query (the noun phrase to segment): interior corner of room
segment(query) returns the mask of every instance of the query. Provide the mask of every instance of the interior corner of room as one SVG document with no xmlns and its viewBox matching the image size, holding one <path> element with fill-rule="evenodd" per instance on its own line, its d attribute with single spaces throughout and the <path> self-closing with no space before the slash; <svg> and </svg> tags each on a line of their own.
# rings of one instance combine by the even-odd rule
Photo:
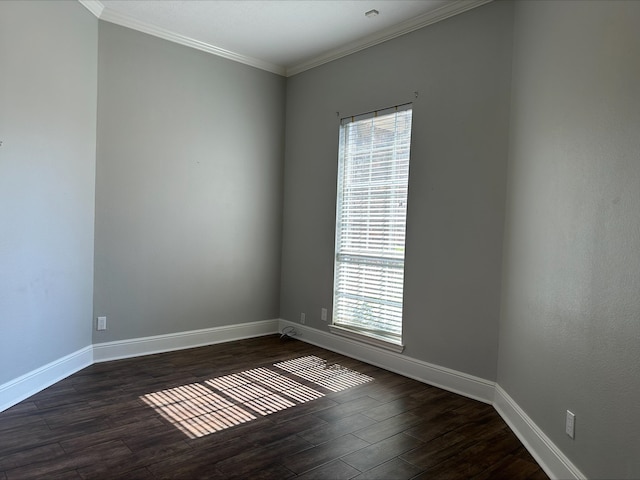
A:
<svg viewBox="0 0 640 480">
<path fill-rule="evenodd" d="M 96 18 L 78 2 L 0 1 L 0 411 L 92 363 L 276 333 L 294 325 L 299 339 L 493 405 L 547 473 L 554 478 L 636 478 L 640 475 L 638 399 L 640 395 L 640 170 L 638 132 L 640 121 L 640 2 L 558 0 L 553 2 L 495 1 L 289 77 L 202 52 Z M 408 101 L 414 101 L 406 243 L 402 353 L 386 350 L 331 333 L 320 309 L 332 310 L 338 125 L 335 112 L 360 113 Z M 575 436 L 566 434 L 565 417 L 575 418 Z M 96 330 L 96 317 L 106 317 L 106 329 Z"/>
</svg>

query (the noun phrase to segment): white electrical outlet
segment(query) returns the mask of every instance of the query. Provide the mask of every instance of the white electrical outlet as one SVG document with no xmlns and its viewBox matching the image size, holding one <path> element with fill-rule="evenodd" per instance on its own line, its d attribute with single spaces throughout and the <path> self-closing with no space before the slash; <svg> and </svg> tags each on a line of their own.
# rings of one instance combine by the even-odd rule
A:
<svg viewBox="0 0 640 480">
<path fill-rule="evenodd" d="M 306 315 L 305 313 L 301 313 L 300 316 L 300 322 L 301 324 L 305 324 L 306 320 Z"/>
<path fill-rule="evenodd" d="M 575 414 L 568 410 L 567 409 L 566 416 L 566 433 L 570 438 L 574 439 L 575 437 Z"/>
<path fill-rule="evenodd" d="M 321 320 L 323 321 L 327 321 L 327 309 L 325 308 L 321 308 Z"/>
<path fill-rule="evenodd" d="M 97 317 L 97 330 L 102 331 L 100 330 L 105 330 L 107 329 L 106 325 L 106 321 L 107 317 L 105 316 L 100 316 L 102 317 Z"/>
</svg>

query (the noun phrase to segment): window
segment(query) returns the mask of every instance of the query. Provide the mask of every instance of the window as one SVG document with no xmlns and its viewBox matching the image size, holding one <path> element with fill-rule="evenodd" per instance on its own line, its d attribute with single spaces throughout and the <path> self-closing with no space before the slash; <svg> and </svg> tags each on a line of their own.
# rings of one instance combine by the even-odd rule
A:
<svg viewBox="0 0 640 480">
<path fill-rule="evenodd" d="M 406 217 L 412 115 L 411 104 L 341 120 L 339 142 L 339 160 L 334 278 L 334 294 L 332 332 L 344 335 L 397 351 L 402 351 L 402 323 Z"/>
</svg>

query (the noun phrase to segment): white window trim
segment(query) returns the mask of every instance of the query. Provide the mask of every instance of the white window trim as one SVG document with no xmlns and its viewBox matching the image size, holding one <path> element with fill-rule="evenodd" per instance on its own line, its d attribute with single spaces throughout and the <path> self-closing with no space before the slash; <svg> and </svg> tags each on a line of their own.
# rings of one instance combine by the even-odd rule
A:
<svg viewBox="0 0 640 480">
<path fill-rule="evenodd" d="M 364 334 L 358 332 L 347 328 L 331 324 L 329 327 L 331 333 L 354 340 L 391 351 L 397 353 L 402 353 L 404 349 L 404 345 L 399 343 L 397 344 L 390 341 L 390 340 L 375 336 L 370 333 Z"/>
<path fill-rule="evenodd" d="M 388 336 L 360 328 L 356 325 L 348 325 L 341 323 L 335 323 L 335 317 L 329 327 L 331 333 L 397 353 L 402 353 L 404 349 L 402 341 L 402 332 L 398 336 L 392 335 Z M 340 155 L 342 155 L 342 136 L 343 134 L 342 125 L 389 113 L 396 113 L 402 110 L 411 110 L 413 104 L 409 103 L 388 109 L 371 112 L 361 115 L 350 117 L 346 117 L 341 120 L 340 141 L 341 148 Z M 336 298 L 337 266 L 342 254 L 338 250 L 338 227 L 336 224 L 336 247 L 334 263 L 334 303 Z M 397 258 L 375 257 L 376 263 L 394 264 L 398 262 Z M 404 257 L 400 262 L 404 271 Z M 339 184 L 342 179 L 339 171 Z M 336 219 L 341 215 L 338 211 Z M 338 165 L 342 165 L 342 160 L 340 160 Z M 337 208 L 340 208 L 339 198 Z M 359 256 L 356 254 L 349 254 L 353 256 Z M 340 192 L 340 184 L 337 191 Z"/>
</svg>

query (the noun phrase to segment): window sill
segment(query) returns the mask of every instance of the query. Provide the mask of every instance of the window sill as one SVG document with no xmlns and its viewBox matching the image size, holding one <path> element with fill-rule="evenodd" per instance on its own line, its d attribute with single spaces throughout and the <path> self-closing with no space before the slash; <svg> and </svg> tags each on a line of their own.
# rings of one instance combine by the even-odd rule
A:
<svg viewBox="0 0 640 480">
<path fill-rule="evenodd" d="M 334 325 L 329 325 L 330 332 L 337 335 L 381 348 L 397 353 L 402 353 L 404 349 L 404 345 L 394 343 L 390 341 L 367 335 L 342 327 Z"/>
</svg>

